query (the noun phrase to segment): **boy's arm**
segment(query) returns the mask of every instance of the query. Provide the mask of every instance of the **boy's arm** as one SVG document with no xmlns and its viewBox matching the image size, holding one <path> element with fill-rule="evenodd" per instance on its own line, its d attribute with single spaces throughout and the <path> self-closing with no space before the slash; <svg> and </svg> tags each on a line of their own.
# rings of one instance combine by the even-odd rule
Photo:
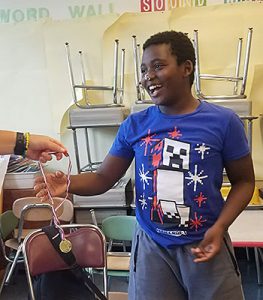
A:
<svg viewBox="0 0 263 300">
<path fill-rule="evenodd" d="M 229 180 L 231 184 L 231 189 L 227 197 L 225 205 L 216 223 L 216 225 L 222 227 L 226 231 L 236 218 L 245 208 L 251 200 L 254 191 L 255 185 L 255 180 L 253 166 L 251 156 L 247 155 L 246 157 L 226 163 L 225 167 Z"/>
<path fill-rule="evenodd" d="M 208 261 L 217 254 L 220 250 L 224 234 L 228 229 L 228 228 L 248 204 L 254 192 L 255 182 L 253 166 L 251 156 L 248 155 L 240 159 L 228 162 L 225 165 L 226 171 L 231 184 L 231 189 L 227 198 L 223 209 L 216 222 L 206 233 L 203 240 L 200 243 L 197 248 L 191 250 L 196 257 L 195 261 L 198 262 Z"/>
<path fill-rule="evenodd" d="M 84 195 L 95 195 L 104 193 L 112 187 L 125 173 L 129 167 L 131 163 L 132 159 L 127 159 L 110 155 L 108 154 L 96 172 L 89 172 L 70 176 L 70 181 L 69 192 L 73 194 Z M 43 177 L 39 177 L 36 179 L 34 188 L 36 192 L 36 196 L 42 198 L 42 202 L 48 200 L 47 186 L 52 196 L 59 196 L 64 195 L 67 188 L 67 178 L 65 174 L 61 172 L 46 174 L 47 187 Z"/>
<path fill-rule="evenodd" d="M 97 171 L 93 173 L 91 172 L 71 176 L 70 181 L 71 181 L 69 189 L 70 193 L 81 195 L 94 195 L 103 193 L 110 189 L 125 173 L 129 167 L 132 160 L 120 157 L 113 156 L 108 154 L 105 158 L 100 166 Z"/>
</svg>

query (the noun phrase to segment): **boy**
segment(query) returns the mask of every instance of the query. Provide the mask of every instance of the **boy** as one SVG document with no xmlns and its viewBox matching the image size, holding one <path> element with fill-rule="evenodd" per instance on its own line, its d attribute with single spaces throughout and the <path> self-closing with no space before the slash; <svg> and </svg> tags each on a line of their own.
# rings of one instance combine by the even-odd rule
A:
<svg viewBox="0 0 263 300">
<path fill-rule="evenodd" d="M 194 98 L 191 92 L 191 88 L 194 78 L 195 55 L 192 43 L 186 35 L 180 32 L 168 31 L 153 35 L 144 43 L 141 69 L 142 83 L 155 105 L 143 111 L 130 115 L 121 126 L 111 149 L 97 172 L 71 176 L 69 192 L 81 195 L 90 195 L 103 193 L 113 186 L 116 181 L 120 179 L 135 157 L 136 216 L 139 224 L 135 234 L 132 250 L 129 289 L 129 300 L 149 300 L 198 300 L 202 299 L 213 300 L 225 299 L 238 300 L 243 299 L 240 276 L 227 230 L 230 225 L 248 204 L 254 191 L 254 173 L 250 154 L 242 123 L 233 111 Z M 59 172 L 47 176 L 48 187 L 53 196 L 63 193 L 66 187 L 66 176 Z M 220 191 L 224 167 L 232 186 L 226 202 L 222 198 Z M 40 178 L 35 187 L 39 197 L 46 198 L 46 186 Z"/>
</svg>

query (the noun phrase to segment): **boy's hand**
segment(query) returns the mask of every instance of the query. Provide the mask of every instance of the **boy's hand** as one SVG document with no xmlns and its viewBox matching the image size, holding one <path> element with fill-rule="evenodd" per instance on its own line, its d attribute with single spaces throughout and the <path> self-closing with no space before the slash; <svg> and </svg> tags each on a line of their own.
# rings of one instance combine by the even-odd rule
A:
<svg viewBox="0 0 263 300">
<path fill-rule="evenodd" d="M 41 198 L 41 201 L 46 201 L 49 199 L 47 189 L 48 188 L 51 195 L 51 196 L 55 197 L 57 196 L 61 196 L 66 192 L 67 188 L 67 178 L 66 176 L 63 172 L 59 171 L 55 172 L 57 173 L 50 173 L 46 174 L 46 176 L 47 186 L 46 184 L 43 177 L 37 177 L 35 181 L 34 190 L 35 190 L 37 194 L 35 195 L 40 198 Z"/>
<path fill-rule="evenodd" d="M 194 248 L 191 249 L 192 253 L 195 257 L 194 262 L 205 262 L 211 259 L 215 256 L 217 255 L 221 248 L 222 243 L 225 231 L 221 229 L 220 229 L 214 225 L 210 229 L 209 228 L 205 234 L 204 239 L 199 243 L 198 247 Z"/>
</svg>

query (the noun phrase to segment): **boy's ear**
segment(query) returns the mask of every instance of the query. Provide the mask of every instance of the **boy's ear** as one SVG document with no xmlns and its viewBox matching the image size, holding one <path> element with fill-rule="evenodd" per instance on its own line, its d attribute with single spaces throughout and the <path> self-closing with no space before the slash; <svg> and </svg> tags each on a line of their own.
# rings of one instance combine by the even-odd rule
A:
<svg viewBox="0 0 263 300">
<path fill-rule="evenodd" d="M 184 63 L 184 73 L 185 77 L 187 77 L 191 75 L 193 71 L 193 64 L 190 60 L 186 60 Z"/>
</svg>

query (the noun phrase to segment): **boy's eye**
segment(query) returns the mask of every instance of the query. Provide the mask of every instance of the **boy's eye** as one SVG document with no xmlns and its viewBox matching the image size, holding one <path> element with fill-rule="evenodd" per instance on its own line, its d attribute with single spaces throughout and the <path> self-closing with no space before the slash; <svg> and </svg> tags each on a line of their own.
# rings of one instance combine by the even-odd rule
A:
<svg viewBox="0 0 263 300">
<path fill-rule="evenodd" d="M 145 69 L 141 69 L 141 73 L 143 74 L 147 71 Z"/>
<path fill-rule="evenodd" d="M 163 66 L 160 64 L 155 64 L 154 67 L 155 69 L 159 69 Z"/>
</svg>

